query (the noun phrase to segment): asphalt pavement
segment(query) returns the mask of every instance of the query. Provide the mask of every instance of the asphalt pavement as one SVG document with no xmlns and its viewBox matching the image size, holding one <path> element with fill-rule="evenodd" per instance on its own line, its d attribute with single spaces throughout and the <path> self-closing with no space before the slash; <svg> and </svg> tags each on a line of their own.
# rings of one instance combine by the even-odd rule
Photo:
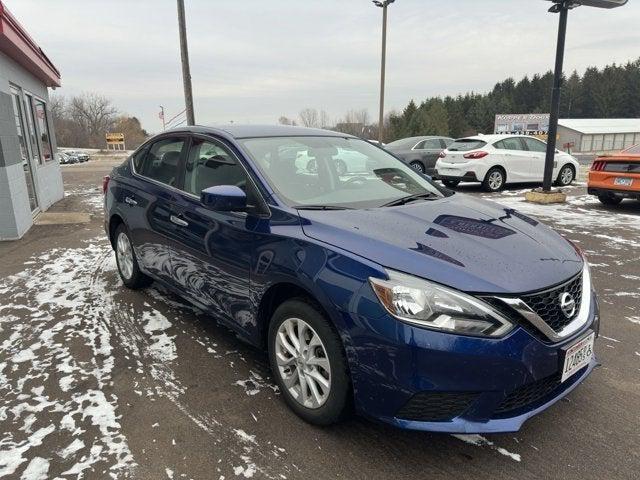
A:
<svg viewBox="0 0 640 480">
<path fill-rule="evenodd" d="M 123 289 L 102 227 L 100 179 L 120 160 L 102 159 L 63 168 L 67 197 L 53 207 L 52 212 L 90 214 L 83 223 L 35 225 L 21 241 L 0 243 L 0 477 L 15 479 L 63 478 L 214 479 L 246 478 L 301 479 L 345 478 L 350 479 L 638 479 L 640 472 L 640 202 L 624 202 L 620 208 L 605 208 L 587 194 L 583 182 L 569 189 L 569 204 L 545 207 L 523 203 L 524 186 L 489 195 L 473 185 L 461 185 L 459 192 L 500 202 L 542 219 L 579 244 L 591 259 L 595 286 L 601 300 L 602 330 L 595 349 L 602 366 L 568 397 L 525 424 L 521 431 L 513 434 L 456 436 L 402 431 L 358 417 L 332 428 L 317 428 L 304 423 L 287 409 L 271 379 L 265 354 L 240 342 L 233 333 L 156 285 L 138 293 Z"/>
</svg>

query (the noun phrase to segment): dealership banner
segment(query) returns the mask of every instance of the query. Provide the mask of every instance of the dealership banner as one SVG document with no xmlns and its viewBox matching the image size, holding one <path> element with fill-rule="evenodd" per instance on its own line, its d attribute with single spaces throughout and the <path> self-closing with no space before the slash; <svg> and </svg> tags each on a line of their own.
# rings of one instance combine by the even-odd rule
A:
<svg viewBox="0 0 640 480">
<path fill-rule="evenodd" d="M 498 114 L 495 118 L 495 124 L 494 133 L 498 134 L 527 135 L 535 136 L 546 140 L 548 134 L 550 114 Z"/>
</svg>

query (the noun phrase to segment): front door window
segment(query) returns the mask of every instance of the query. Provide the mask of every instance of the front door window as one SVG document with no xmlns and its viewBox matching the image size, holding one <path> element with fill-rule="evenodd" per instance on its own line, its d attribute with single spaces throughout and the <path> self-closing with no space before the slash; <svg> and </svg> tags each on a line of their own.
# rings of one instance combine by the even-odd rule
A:
<svg viewBox="0 0 640 480">
<path fill-rule="evenodd" d="M 32 167 L 26 141 L 24 112 L 23 112 L 21 99 L 18 91 L 12 88 L 11 93 L 14 112 L 14 117 L 18 136 L 21 159 L 25 177 L 30 205 L 31 212 L 37 211 L 38 205 L 35 189 L 35 185 Z"/>
</svg>

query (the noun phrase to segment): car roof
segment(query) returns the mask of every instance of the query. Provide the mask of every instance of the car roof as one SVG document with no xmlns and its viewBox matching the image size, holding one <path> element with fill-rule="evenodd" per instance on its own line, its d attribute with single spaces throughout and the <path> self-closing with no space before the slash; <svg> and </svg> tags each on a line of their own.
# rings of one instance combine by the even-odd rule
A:
<svg viewBox="0 0 640 480">
<path fill-rule="evenodd" d="M 325 136 L 327 137 L 358 138 L 351 135 L 338 132 L 321 129 L 283 125 L 226 125 L 222 126 L 193 126 L 177 128 L 166 132 L 182 132 L 218 134 L 223 133 L 236 139 L 263 137 L 279 137 L 302 136 Z"/>
<path fill-rule="evenodd" d="M 476 136 L 463 137 L 455 140 L 457 141 L 462 140 L 478 140 L 483 141 L 487 143 L 492 144 L 496 142 L 507 138 L 522 137 L 527 137 L 527 135 L 505 134 L 491 134 L 483 135 L 485 134 L 474 135 Z M 535 136 L 531 138 L 536 138 Z"/>
</svg>

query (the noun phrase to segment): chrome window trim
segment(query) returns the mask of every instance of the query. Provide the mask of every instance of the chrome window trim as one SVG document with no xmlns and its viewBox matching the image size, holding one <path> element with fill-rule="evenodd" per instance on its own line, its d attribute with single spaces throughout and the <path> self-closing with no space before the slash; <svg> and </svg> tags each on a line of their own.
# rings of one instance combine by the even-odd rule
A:
<svg viewBox="0 0 640 480">
<path fill-rule="evenodd" d="M 591 308 L 592 295 L 591 292 L 591 280 L 589 266 L 585 260 L 582 272 L 582 295 L 580 308 L 574 320 L 565 326 L 560 332 L 556 332 L 528 305 L 520 298 L 495 296 L 495 298 L 505 303 L 514 309 L 548 338 L 554 342 L 559 342 L 571 336 L 583 328 L 588 321 Z M 563 284 L 540 292 L 541 294 L 549 291 L 558 289 L 572 281 L 571 279 Z"/>
<path fill-rule="evenodd" d="M 260 215 L 266 217 L 271 217 L 271 211 L 268 205 L 256 183 L 249 173 L 247 168 L 244 164 L 228 146 L 216 137 L 210 136 L 206 134 L 183 132 L 175 132 L 177 133 L 163 135 L 162 137 L 151 139 L 143 144 L 129 156 L 127 160 L 133 176 L 137 178 L 171 190 L 187 197 L 200 201 L 200 197 L 187 191 L 161 182 L 136 172 L 133 160 L 134 156 L 141 150 L 151 146 L 155 143 L 171 137 L 185 137 L 187 149 L 186 154 L 188 156 L 194 138 L 201 138 L 204 140 L 217 142 L 230 152 L 233 157 L 243 169 L 249 180 L 253 185 L 262 204 L 262 209 L 266 211 Z M 234 212 L 237 213 L 243 213 L 248 216 L 247 212 Z M 185 166 L 188 159 L 185 157 Z"/>
</svg>

